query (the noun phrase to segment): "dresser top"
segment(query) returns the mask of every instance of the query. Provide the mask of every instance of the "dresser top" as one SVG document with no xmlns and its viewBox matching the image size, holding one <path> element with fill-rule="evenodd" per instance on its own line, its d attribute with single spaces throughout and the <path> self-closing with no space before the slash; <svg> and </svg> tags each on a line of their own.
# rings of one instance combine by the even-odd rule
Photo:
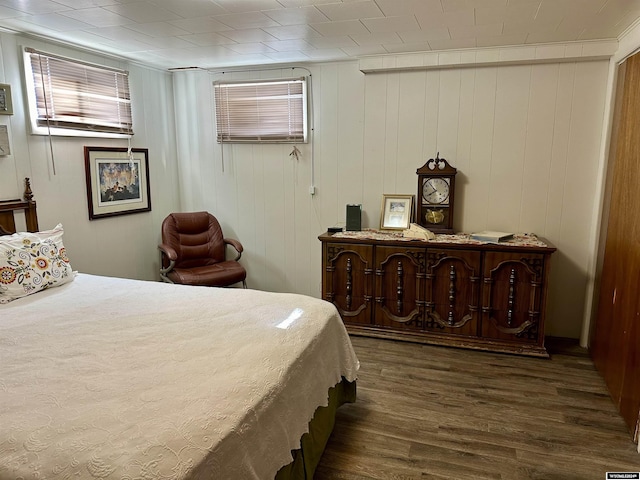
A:
<svg viewBox="0 0 640 480">
<path fill-rule="evenodd" d="M 505 250 L 511 248 L 515 250 L 524 249 L 535 251 L 541 250 L 550 253 L 556 250 L 554 246 L 544 239 L 532 233 L 522 233 L 514 234 L 513 238 L 497 243 L 486 242 L 472 239 L 470 234 L 465 233 L 449 234 L 437 234 L 433 240 L 424 240 L 403 237 L 402 231 L 387 231 L 371 229 L 367 229 L 360 231 L 343 231 L 335 233 L 324 233 L 318 237 L 323 242 L 332 241 L 358 243 L 393 243 L 400 242 L 418 246 L 434 247 L 443 246 L 458 248 L 472 248 L 480 246 L 484 249 L 490 250 L 494 249 Z"/>
</svg>

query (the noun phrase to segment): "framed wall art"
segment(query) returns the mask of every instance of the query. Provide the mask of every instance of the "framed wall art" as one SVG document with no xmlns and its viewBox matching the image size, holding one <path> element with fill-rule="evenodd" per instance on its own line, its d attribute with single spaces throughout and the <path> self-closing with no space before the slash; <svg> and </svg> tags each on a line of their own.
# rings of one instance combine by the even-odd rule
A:
<svg viewBox="0 0 640 480">
<path fill-rule="evenodd" d="M 380 226 L 380 230 L 403 230 L 409 228 L 412 217 L 414 195 L 409 195 L 383 194 L 382 204 Z"/>
<path fill-rule="evenodd" d="M 10 85 L 6 84 L 0 84 L 0 115 L 13 115 L 13 109 L 11 93 L 11 89 Z"/>
<path fill-rule="evenodd" d="M 84 146 L 85 159 L 86 181 L 89 216 L 91 220 L 102 218 L 151 211 L 151 205 L 149 178 L 148 149 L 133 148 L 130 155 L 128 148 L 94 147 Z"/>
</svg>

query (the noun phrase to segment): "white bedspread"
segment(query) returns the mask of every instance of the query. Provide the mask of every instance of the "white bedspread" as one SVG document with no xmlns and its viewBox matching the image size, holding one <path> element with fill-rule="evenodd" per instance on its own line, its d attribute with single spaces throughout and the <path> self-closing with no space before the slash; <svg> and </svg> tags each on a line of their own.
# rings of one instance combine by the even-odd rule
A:
<svg viewBox="0 0 640 480">
<path fill-rule="evenodd" d="M 191 287 L 78 274 L 73 282 L 0 306 L 0 478 L 80 479 L 84 478 L 149 479 L 209 478 L 218 480 L 272 479 L 279 468 L 291 461 L 290 450 L 296 449 L 317 406 L 327 405 L 327 391 L 343 377 L 355 381 L 359 364 L 334 306 L 321 300 L 294 294 L 276 294 L 252 290 Z"/>
</svg>

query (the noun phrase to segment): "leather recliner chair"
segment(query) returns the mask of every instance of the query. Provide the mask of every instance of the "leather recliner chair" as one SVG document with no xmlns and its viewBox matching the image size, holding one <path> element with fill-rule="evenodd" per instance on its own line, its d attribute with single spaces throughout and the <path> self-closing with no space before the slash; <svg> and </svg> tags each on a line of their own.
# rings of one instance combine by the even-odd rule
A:
<svg viewBox="0 0 640 480">
<path fill-rule="evenodd" d="M 158 247 L 160 251 L 161 263 L 160 275 L 162 280 L 168 283 L 205 286 L 225 287 L 240 282 L 247 288 L 246 281 L 246 270 L 239 262 L 243 249 L 241 243 L 234 239 L 224 238 L 219 222 L 214 216 L 207 212 L 186 212 L 184 213 L 172 213 L 164 219 L 161 230 L 162 242 Z M 230 245 L 236 250 L 237 254 L 233 260 L 226 260 L 226 245 Z"/>
</svg>

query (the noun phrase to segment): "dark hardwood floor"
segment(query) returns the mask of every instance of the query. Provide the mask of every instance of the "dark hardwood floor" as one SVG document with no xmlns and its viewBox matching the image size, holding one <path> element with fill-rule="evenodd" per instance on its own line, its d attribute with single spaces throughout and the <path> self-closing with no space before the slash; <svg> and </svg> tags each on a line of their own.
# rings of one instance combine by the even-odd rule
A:
<svg viewBox="0 0 640 480">
<path fill-rule="evenodd" d="M 315 475 L 315 480 L 334 479 L 545 479 L 606 479 L 605 472 L 640 471 L 640 454 L 586 351 L 579 348 L 565 346 L 549 360 L 440 347 L 353 336 L 352 342 L 361 363 L 357 403 L 340 406 L 334 431 Z"/>
</svg>

